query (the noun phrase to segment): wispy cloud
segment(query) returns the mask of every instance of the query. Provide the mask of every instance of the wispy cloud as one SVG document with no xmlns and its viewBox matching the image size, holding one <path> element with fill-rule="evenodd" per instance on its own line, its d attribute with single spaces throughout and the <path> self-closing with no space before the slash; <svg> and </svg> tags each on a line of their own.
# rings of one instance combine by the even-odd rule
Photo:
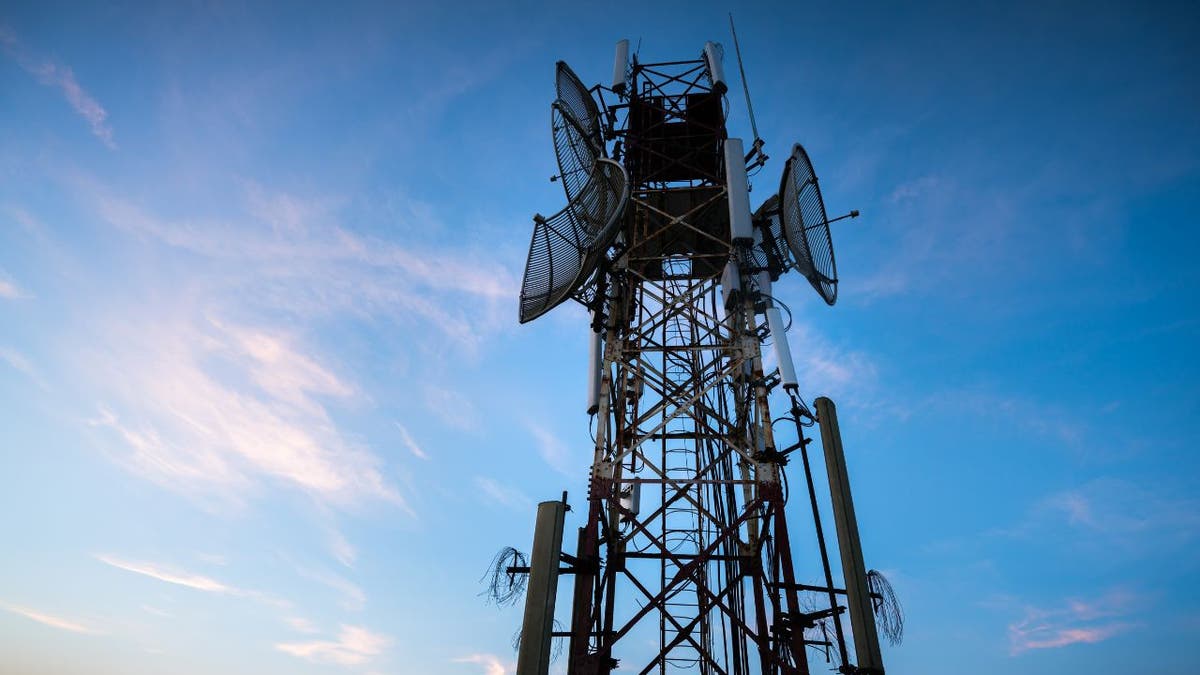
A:
<svg viewBox="0 0 1200 675">
<path fill-rule="evenodd" d="M 128 560 L 107 554 L 96 554 L 94 557 L 101 562 L 117 568 L 156 579 L 163 582 L 182 586 L 206 592 L 237 595 L 245 593 L 240 590 L 205 576 L 169 569 L 157 564 Z"/>
<path fill-rule="evenodd" d="M 195 326 L 181 318 L 128 333 L 118 326 L 115 338 L 105 361 L 111 370 L 101 376 L 113 397 L 112 407 L 103 407 L 92 425 L 114 430 L 130 452 L 118 456 L 131 469 L 163 485 L 183 492 L 214 491 L 238 499 L 252 486 L 266 478 L 301 489 L 325 501 L 346 503 L 366 498 L 381 498 L 408 509 L 403 497 L 385 480 L 376 457 L 338 432 L 322 400 L 349 399 L 355 390 L 299 348 L 290 336 L 268 330 L 247 328 L 212 319 Z M 247 381 L 230 380 L 222 375 L 231 371 L 245 374 Z"/>
<path fill-rule="evenodd" d="M 1076 454 L 1083 458 L 1094 459 L 1098 456 L 1113 452 L 1112 448 L 1105 445 L 1113 439 L 1103 437 L 1088 423 L 1086 415 L 1074 410 L 1068 409 L 1057 403 L 1028 396 L 996 392 L 976 387 L 962 387 L 944 390 L 924 398 L 919 405 L 944 411 L 951 410 L 1012 425 L 1020 429 L 1030 437 L 1046 442 L 1064 451 Z"/>
<path fill-rule="evenodd" d="M 109 554 L 94 554 L 97 560 L 118 569 L 149 577 L 162 582 L 209 593 L 249 598 L 276 607 L 287 607 L 291 604 L 259 591 L 238 588 L 212 578 L 156 563 L 131 560 Z"/>
<path fill-rule="evenodd" d="M 1060 545 L 1068 545 L 1101 552 L 1106 556 L 1144 557 L 1149 552 L 1161 555 L 1200 539 L 1200 501 L 1165 482 L 1150 488 L 1124 478 L 1100 477 L 1070 488 L 1054 492 L 1036 501 L 1021 520 L 1009 527 L 990 530 L 988 534 L 1013 539 L 1039 540 L 1051 538 Z"/>
<path fill-rule="evenodd" d="M 413 455 L 422 460 L 428 460 L 429 456 L 419 444 L 415 441 L 406 427 L 398 422 L 394 422 L 400 433 L 402 443 Z"/>
<path fill-rule="evenodd" d="M 430 337 L 441 342 L 448 337 L 459 351 L 476 353 L 486 334 L 509 326 L 517 284 L 515 275 L 483 251 L 420 248 L 360 235 L 341 227 L 332 199 L 299 197 L 283 193 L 270 193 L 254 183 L 247 187 L 243 214 L 208 219 L 174 220 L 159 218 L 134 203 L 114 195 L 93 182 L 81 181 L 79 191 L 89 195 L 100 217 L 125 232 L 200 256 L 210 263 L 237 268 L 240 283 L 268 290 L 274 308 L 310 315 L 340 312 L 385 316 L 415 327 L 436 329 Z"/>
<path fill-rule="evenodd" d="M 292 616 L 294 617 L 285 617 L 284 622 L 294 630 L 304 633 L 316 633 L 320 632 L 313 622 L 305 618 Z"/>
<path fill-rule="evenodd" d="M 337 592 L 340 597 L 339 601 L 343 609 L 350 611 L 360 611 L 365 608 L 367 601 L 367 596 L 362 588 L 345 577 L 329 572 L 298 567 L 297 572 L 304 577 L 328 587 Z"/>
<path fill-rule="evenodd" d="M 514 487 L 503 485 L 491 478 L 476 476 L 475 483 L 481 492 L 481 496 L 493 503 L 517 510 L 527 510 L 532 504 L 532 500 L 523 493 Z"/>
<path fill-rule="evenodd" d="M 1034 649 L 1057 648 L 1079 643 L 1088 644 L 1102 641 L 1129 630 L 1133 625 L 1124 623 L 1115 623 L 1097 627 L 1083 628 L 1061 628 L 1038 625 L 1031 628 L 1020 627 L 1010 628 L 1013 644 L 1013 652 L 1018 653 Z"/>
<path fill-rule="evenodd" d="M 1023 617 L 1009 625 L 1010 654 L 1017 655 L 1031 650 L 1058 648 L 1074 644 L 1087 644 L 1099 642 L 1133 630 L 1139 626 L 1139 622 L 1132 620 L 1130 615 L 1145 602 L 1140 596 L 1123 590 L 1115 590 L 1095 599 L 1069 599 L 1060 606 L 1045 608 L 1029 606 L 1025 608 Z"/>
<path fill-rule="evenodd" d="M 0 276 L 0 298 L 11 300 L 19 299 L 28 297 L 26 293 L 23 291 L 12 281 Z"/>
<path fill-rule="evenodd" d="M 894 204 L 915 199 L 937 189 L 944 183 L 943 179 L 933 175 L 929 175 L 902 183 L 893 190 L 886 199 L 887 203 Z"/>
<path fill-rule="evenodd" d="M 571 475 L 573 470 L 577 470 L 583 466 L 572 466 L 571 456 L 566 445 L 557 436 L 544 426 L 535 422 L 527 422 L 525 426 L 536 442 L 539 455 L 550 467 L 562 474 Z M 581 459 L 586 455 L 580 455 Z"/>
<path fill-rule="evenodd" d="M 0 300 L 23 300 L 32 298 L 33 294 L 16 282 L 11 275 L 7 274 L 4 269 L 0 269 Z M 26 220 L 30 217 L 25 212 L 15 209 L 8 209 L 9 215 L 23 227 Z"/>
<path fill-rule="evenodd" d="M 0 346 L 0 362 L 5 363 L 14 370 L 24 375 L 35 384 L 44 390 L 49 390 L 49 386 L 38 370 L 29 359 L 15 350 L 6 347 Z"/>
<path fill-rule="evenodd" d="M 865 353 L 835 346 L 808 323 L 795 321 L 787 336 L 796 361 L 797 370 L 803 373 L 807 382 L 800 386 L 819 386 L 830 395 L 848 398 L 860 398 L 878 383 L 878 367 L 874 360 Z"/>
<path fill-rule="evenodd" d="M 1145 537 L 1154 537 L 1153 548 L 1161 550 L 1164 546 L 1188 542 L 1200 537 L 1200 501 L 1192 497 L 1174 495 L 1169 487 L 1160 485 L 1149 489 L 1129 480 L 1117 478 L 1098 478 L 1074 488 L 1058 492 L 1042 500 L 1035 510 L 1035 514 L 1061 518 L 1069 525 L 1092 536 L 1100 536 L 1114 544 L 1122 542 L 1135 546 L 1146 545 Z"/>
<path fill-rule="evenodd" d="M 448 427 L 464 431 L 477 431 L 480 425 L 479 414 L 475 406 L 467 396 L 461 392 L 447 387 L 435 384 L 426 384 L 423 389 L 425 405 L 430 412 Z"/>
<path fill-rule="evenodd" d="M 338 562 L 347 567 L 352 567 L 357 558 L 357 551 L 354 547 L 339 530 L 334 527 L 328 528 L 327 540 L 330 551 Z"/>
<path fill-rule="evenodd" d="M 946 292 L 951 278 L 961 287 L 964 278 L 1015 273 L 1031 265 L 1022 238 L 1041 227 L 1043 215 L 1035 212 L 1036 183 L 980 189 L 948 176 L 926 175 L 905 180 L 883 196 L 886 214 L 879 218 L 875 231 L 882 244 L 874 248 L 884 254 L 876 260 L 865 261 L 871 273 L 865 276 L 847 278 L 841 297 L 862 302 L 911 293 Z M 863 251 L 868 256 L 880 254 Z"/>
<path fill-rule="evenodd" d="M 458 663 L 476 664 L 482 667 L 482 675 L 509 675 L 514 672 L 515 667 L 511 663 L 503 661 L 495 655 L 486 653 L 475 653 L 453 659 L 453 662 Z"/>
<path fill-rule="evenodd" d="M 336 640 L 320 640 L 307 642 L 281 643 L 274 645 L 278 650 L 317 663 L 327 663 L 348 666 L 364 664 L 385 651 L 392 641 L 389 637 L 371 631 L 363 627 L 342 625 Z"/>
<path fill-rule="evenodd" d="M 887 393 L 887 389 L 880 384 L 880 365 L 876 357 L 860 349 L 836 343 L 827 337 L 811 322 L 797 312 L 787 336 L 796 369 L 800 376 L 800 388 L 807 398 L 827 396 L 869 413 L 859 419 L 876 424 L 880 419 L 907 418 L 912 412 L 910 402 Z M 777 367 L 773 349 L 764 349 L 764 366 L 769 372 Z"/>
<path fill-rule="evenodd" d="M 0 607 L 12 613 L 51 627 L 76 633 L 87 634 L 100 634 L 102 631 L 77 621 L 66 619 L 25 607 L 0 602 Z"/>
<path fill-rule="evenodd" d="M 149 614 L 163 618 L 170 618 L 173 616 L 170 612 L 154 606 L 146 604 L 142 604 L 141 609 Z"/>
<path fill-rule="evenodd" d="M 0 25 L 0 47 L 26 71 L 35 77 L 41 84 L 57 88 L 75 111 L 88 122 L 92 132 L 101 142 L 111 149 L 117 149 L 112 129 L 107 122 L 108 114 L 104 107 L 79 84 L 72 69 L 62 64 L 35 56 L 23 45 L 11 29 Z"/>
<path fill-rule="evenodd" d="M 333 406 L 371 404 L 344 367 L 335 367 L 329 350 L 306 342 L 303 331 L 318 333 L 325 321 L 345 318 L 395 321 L 413 341 L 404 352 L 470 354 L 479 348 L 485 335 L 508 325 L 516 286 L 513 274 L 484 255 L 458 250 L 421 249 L 352 233 L 339 225 L 335 199 L 303 198 L 248 185 L 240 213 L 193 219 L 166 219 L 114 194 L 95 180 L 78 178 L 74 187 L 108 224 L 179 259 L 188 281 L 165 307 L 153 302 L 111 309 L 122 320 L 105 322 L 94 354 L 80 365 L 93 372 L 103 409 L 96 422 L 115 431 L 131 450 L 125 464 L 156 482 L 190 494 L 218 493 L 237 503 L 269 484 L 293 485 L 337 506 L 372 498 L 390 501 L 412 514 L 406 500 L 385 475 L 382 460 L 361 441 L 342 432 L 331 413 Z M 442 385 L 426 384 L 423 393 L 428 409 L 452 427 L 475 431 L 480 413 L 464 394 Z M 408 450 L 419 456 L 425 450 L 414 442 Z"/>
</svg>

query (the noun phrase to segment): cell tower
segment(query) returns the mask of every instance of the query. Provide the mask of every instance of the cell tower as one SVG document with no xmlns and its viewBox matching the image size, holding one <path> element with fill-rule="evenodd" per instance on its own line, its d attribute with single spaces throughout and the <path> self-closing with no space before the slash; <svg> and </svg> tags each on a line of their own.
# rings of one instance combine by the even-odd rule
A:
<svg viewBox="0 0 1200 675">
<path fill-rule="evenodd" d="M 569 638 L 566 671 L 571 675 L 690 672 L 733 675 L 809 673 L 811 657 L 845 673 L 883 673 L 874 614 L 883 612 L 886 630 L 900 621 L 885 580 L 864 568 L 833 403 L 821 397 L 811 411 L 802 400 L 773 283 L 792 268 L 807 278 L 827 304 L 835 304 L 837 284 L 828 219 L 808 154 L 797 143 L 786 161 L 779 189 L 751 213 L 747 174 L 768 161 L 757 133 L 749 149 L 726 133 L 728 87 L 719 44 L 708 42 L 694 59 L 642 64 L 625 39 L 617 43 L 612 85 L 587 88 L 563 61 L 556 66 L 556 98 L 551 107 L 553 141 L 568 206 L 549 218 L 537 215 L 520 300 L 520 322 L 528 322 L 570 299 L 588 308 L 592 328 L 588 413 L 595 416 L 595 442 L 584 525 L 563 553 L 565 499 L 540 504 L 530 559 L 511 549 L 497 557 L 494 580 L 528 584 L 517 675 L 547 674 L 553 639 Z M 804 429 L 819 422 L 845 588 L 834 584 Z M 786 464 L 801 457 L 808 502 L 800 539 L 788 528 Z M 554 626 L 562 574 L 574 577 L 568 625 Z M 821 557 L 822 579 L 798 579 L 793 564 L 794 553 Z M 797 442 L 784 447 L 776 436 L 776 422 L 794 426 Z M 843 617 L 848 612 L 856 657 L 852 664 Z M 782 418 L 772 417 L 772 396 L 787 403 Z M 762 352 L 770 346 L 777 367 L 766 373 Z"/>
</svg>

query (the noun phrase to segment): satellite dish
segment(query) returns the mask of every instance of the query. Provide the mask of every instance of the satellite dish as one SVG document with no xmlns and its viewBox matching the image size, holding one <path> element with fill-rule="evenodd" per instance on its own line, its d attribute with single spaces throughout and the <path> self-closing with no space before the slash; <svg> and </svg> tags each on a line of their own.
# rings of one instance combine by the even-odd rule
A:
<svg viewBox="0 0 1200 675">
<path fill-rule="evenodd" d="M 534 216 L 534 229 L 520 296 L 519 321 L 525 323 L 537 318 L 577 293 L 596 269 L 619 231 L 619 224 L 629 197 L 628 175 L 621 164 L 606 158 L 598 158 L 588 179 L 564 209 L 550 217 Z"/>
<path fill-rule="evenodd" d="M 604 156 L 604 147 L 601 139 L 599 110 L 590 93 L 566 63 L 559 60 L 556 67 L 556 100 L 552 105 L 552 136 L 561 178 L 568 202 L 573 202 L 588 180 L 597 159 Z"/>
<path fill-rule="evenodd" d="M 796 144 L 785 166 L 779 192 L 779 200 L 783 234 L 795 260 L 795 266 L 808 280 L 827 304 L 832 305 L 837 301 L 837 277 L 828 219 L 815 172 L 806 151 L 800 144 Z"/>
<path fill-rule="evenodd" d="M 565 102 L 559 100 L 552 103 L 552 133 L 556 157 L 560 171 L 559 178 L 562 183 L 568 202 L 573 202 L 584 188 L 597 161 L 601 156 L 599 149 L 589 140 L 585 131 L 577 120 L 573 116 Z"/>
<path fill-rule="evenodd" d="M 567 64 L 559 60 L 556 65 L 556 99 L 563 104 L 566 113 L 573 117 L 583 131 L 584 135 L 597 149 L 598 154 L 602 154 L 603 144 L 601 134 L 599 109 L 590 92 Z"/>
</svg>

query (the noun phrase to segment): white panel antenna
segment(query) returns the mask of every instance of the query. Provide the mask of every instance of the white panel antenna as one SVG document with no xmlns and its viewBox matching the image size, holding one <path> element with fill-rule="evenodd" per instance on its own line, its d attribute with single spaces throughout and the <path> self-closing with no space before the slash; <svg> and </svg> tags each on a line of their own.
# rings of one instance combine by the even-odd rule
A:
<svg viewBox="0 0 1200 675">
<path fill-rule="evenodd" d="M 766 308 L 766 315 L 770 332 L 773 339 L 775 353 L 780 373 L 782 384 L 785 390 L 798 390 L 798 382 L 791 354 L 779 308 L 774 306 Z"/>
<path fill-rule="evenodd" d="M 618 94 L 622 94 L 625 90 L 627 86 L 627 80 L 629 57 L 629 49 L 630 43 L 628 39 L 622 39 L 616 43 L 613 71 L 612 90 Z"/>
<path fill-rule="evenodd" d="M 748 184 L 742 140 L 738 138 L 727 138 L 724 142 L 724 156 L 731 239 L 736 244 L 749 245 L 753 243 L 753 236 Z"/>
<path fill-rule="evenodd" d="M 712 83 L 712 88 L 715 93 L 719 94 L 723 94 L 728 90 L 728 86 L 723 69 L 723 56 L 721 47 L 716 42 L 705 42 L 704 51 L 704 57 Z"/>
<path fill-rule="evenodd" d="M 642 483 L 634 483 L 621 492 L 620 501 L 621 506 L 631 512 L 632 516 L 635 517 L 640 514 L 641 492 Z M 631 517 L 623 514 L 622 520 L 628 521 Z"/>
</svg>

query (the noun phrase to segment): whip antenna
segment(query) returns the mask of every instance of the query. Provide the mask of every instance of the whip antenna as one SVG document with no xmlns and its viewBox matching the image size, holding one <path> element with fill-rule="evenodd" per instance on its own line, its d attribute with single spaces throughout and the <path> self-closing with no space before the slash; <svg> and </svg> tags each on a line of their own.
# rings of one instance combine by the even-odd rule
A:
<svg viewBox="0 0 1200 675">
<path fill-rule="evenodd" d="M 751 156 L 757 153 L 761 155 L 761 150 L 763 142 L 758 133 L 750 94 L 744 70 L 740 47 L 737 37 L 732 13 L 729 13 L 729 18 L 732 36 L 735 48 L 735 53 L 738 61 L 739 73 L 743 88 L 750 120 L 754 140 L 751 151 Z M 762 155 L 757 164 L 765 163 L 767 157 Z"/>
</svg>

